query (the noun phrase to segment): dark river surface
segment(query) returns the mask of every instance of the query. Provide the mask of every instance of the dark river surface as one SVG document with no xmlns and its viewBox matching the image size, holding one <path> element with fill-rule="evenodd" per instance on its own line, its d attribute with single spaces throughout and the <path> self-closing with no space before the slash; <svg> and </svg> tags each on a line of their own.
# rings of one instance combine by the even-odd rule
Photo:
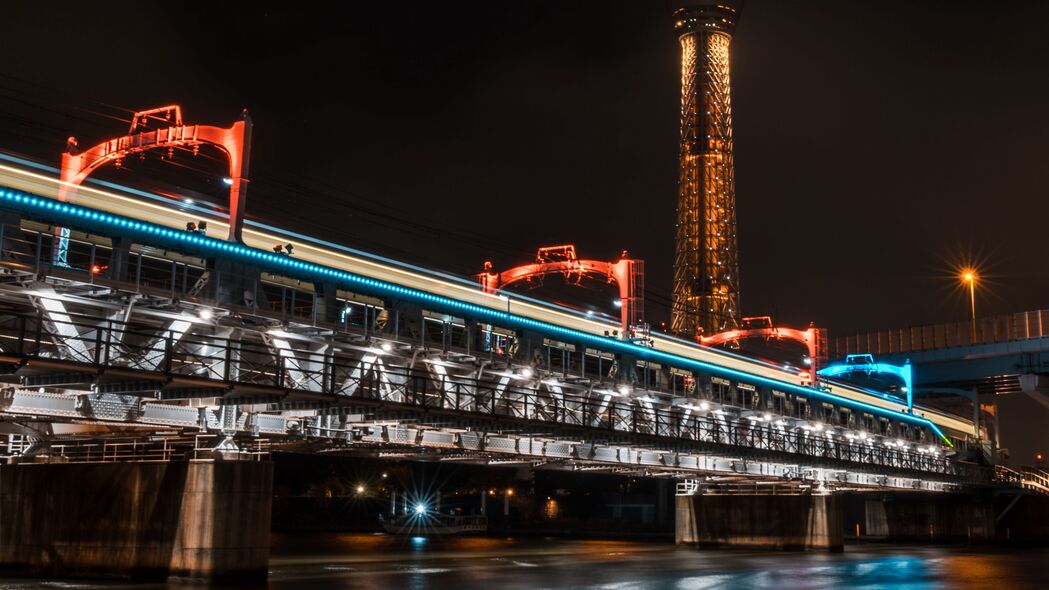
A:
<svg viewBox="0 0 1049 590">
<path fill-rule="evenodd" d="M 544 588 L 555 589 L 621 589 L 644 588 L 675 590 L 775 588 L 868 589 L 1049 589 L 1049 549 L 969 547 L 851 545 L 841 554 L 764 552 L 732 550 L 698 550 L 661 542 L 487 537 L 414 538 L 373 534 L 274 534 L 268 587 L 272 590 L 399 589 L 495 590 Z M 94 581 L 52 581 L 0 580 L 1 589 L 119 590 L 137 588 L 180 588 L 175 585 L 151 585 Z"/>
</svg>

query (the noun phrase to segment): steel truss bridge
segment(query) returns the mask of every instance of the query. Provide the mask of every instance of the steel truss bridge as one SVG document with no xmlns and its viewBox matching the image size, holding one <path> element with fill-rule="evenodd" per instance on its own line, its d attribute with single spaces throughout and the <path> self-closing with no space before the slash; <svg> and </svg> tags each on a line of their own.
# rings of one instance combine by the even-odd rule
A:
<svg viewBox="0 0 1049 590">
<path fill-rule="evenodd" d="M 875 433 L 846 419 L 826 421 L 803 402 L 782 402 L 784 394 L 741 372 L 737 380 L 631 356 L 615 338 L 593 338 L 575 345 L 528 331 L 526 321 L 399 286 L 396 272 L 386 277 L 383 295 L 368 287 L 382 282 L 362 277 L 347 286 L 346 273 L 260 250 L 0 187 L 0 255 L 0 414 L 8 436 L 6 454 L 19 460 L 58 460 L 108 438 L 166 456 L 199 451 L 203 439 L 213 452 L 237 453 L 278 448 L 494 463 L 524 463 L 580 470 L 601 470 L 722 482 L 766 481 L 819 489 L 873 488 L 942 491 L 991 480 L 991 470 L 962 461 L 963 453 L 945 452 L 939 441 L 914 439 L 918 434 Z M 62 235 L 65 258 L 56 265 L 56 226 L 71 229 Z"/>
</svg>

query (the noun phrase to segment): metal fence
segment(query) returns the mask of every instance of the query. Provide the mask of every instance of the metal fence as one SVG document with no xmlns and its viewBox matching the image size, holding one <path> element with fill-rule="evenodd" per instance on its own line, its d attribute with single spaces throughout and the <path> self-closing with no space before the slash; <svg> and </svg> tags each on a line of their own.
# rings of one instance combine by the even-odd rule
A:
<svg viewBox="0 0 1049 590">
<path fill-rule="evenodd" d="M 968 321 L 934 325 L 928 325 L 834 337 L 829 340 L 829 358 L 842 358 L 849 354 L 861 354 L 865 353 L 886 355 L 943 348 L 1035 339 L 1049 337 L 1049 310 L 1038 310 L 985 318 L 977 320 L 976 339 L 973 338 L 972 323 Z"/>
</svg>

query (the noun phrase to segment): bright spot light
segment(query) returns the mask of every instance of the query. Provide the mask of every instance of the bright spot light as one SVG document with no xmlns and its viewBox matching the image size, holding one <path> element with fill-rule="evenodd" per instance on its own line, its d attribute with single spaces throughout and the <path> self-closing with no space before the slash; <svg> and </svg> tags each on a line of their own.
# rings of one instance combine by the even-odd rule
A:
<svg viewBox="0 0 1049 590">
<path fill-rule="evenodd" d="M 386 477 L 387 479 L 387 472 L 386 474 L 385 472 L 381 474 L 381 477 L 385 479 Z"/>
<path fill-rule="evenodd" d="M 184 204 L 188 205 L 192 205 L 196 202 L 192 199 L 188 199 L 188 198 L 184 200 Z"/>
<path fill-rule="evenodd" d="M 207 308 L 201 308 L 198 313 L 199 317 L 204 320 L 208 320 L 212 319 L 214 315 L 212 310 Z"/>
<path fill-rule="evenodd" d="M 613 300 L 613 305 L 617 308 L 621 308 L 622 306 L 622 300 L 618 299 L 614 299 L 616 300 Z"/>
<path fill-rule="evenodd" d="M 806 366 L 811 366 L 812 362 L 812 359 L 808 357 L 805 357 L 803 360 L 803 364 Z"/>
<path fill-rule="evenodd" d="M 381 344 L 380 344 L 379 348 L 385 352 L 390 352 L 393 348 L 392 344 L 388 343 L 389 342 L 385 342 Z"/>
<path fill-rule="evenodd" d="M 222 182 L 228 186 L 232 186 L 233 182 L 233 179 L 229 177 L 224 177 L 223 179 L 222 177 Z"/>
<path fill-rule="evenodd" d="M 527 378 L 531 378 L 533 376 L 533 372 L 531 368 L 526 367 L 521 370 L 521 376 L 527 379 Z"/>
<path fill-rule="evenodd" d="M 365 487 L 362 485 L 358 485 L 356 488 L 356 493 L 359 494 L 363 494 L 365 491 Z"/>
<path fill-rule="evenodd" d="M 425 513 L 426 511 L 426 507 L 425 505 L 420 503 L 421 504 L 416 504 L 414 509 L 416 514 L 421 515 Z"/>
<path fill-rule="evenodd" d="M 512 488 L 508 488 L 506 494 L 509 496 L 513 496 L 514 494 L 514 489 Z"/>
</svg>

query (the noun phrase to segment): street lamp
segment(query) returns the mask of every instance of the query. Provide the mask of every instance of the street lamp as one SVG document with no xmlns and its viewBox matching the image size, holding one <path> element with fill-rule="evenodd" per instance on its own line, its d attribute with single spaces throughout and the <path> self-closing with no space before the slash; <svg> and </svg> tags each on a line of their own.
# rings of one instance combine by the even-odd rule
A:
<svg viewBox="0 0 1049 590">
<path fill-rule="evenodd" d="M 962 276 L 962 281 L 968 283 L 969 291 L 970 291 L 971 313 L 972 344 L 976 344 L 977 334 L 975 310 L 975 282 L 978 277 L 974 269 L 964 269 Z"/>
</svg>

